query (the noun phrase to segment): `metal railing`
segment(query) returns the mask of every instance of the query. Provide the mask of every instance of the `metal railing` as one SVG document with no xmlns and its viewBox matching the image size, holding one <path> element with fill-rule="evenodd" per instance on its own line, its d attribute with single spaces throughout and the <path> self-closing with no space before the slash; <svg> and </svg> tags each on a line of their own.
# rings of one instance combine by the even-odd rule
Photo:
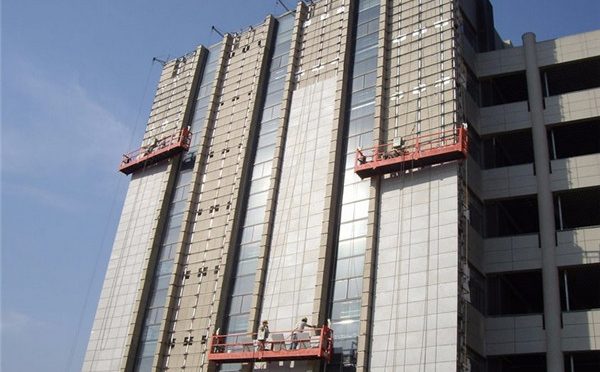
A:
<svg viewBox="0 0 600 372">
<path fill-rule="evenodd" d="M 355 159 L 355 172 L 363 178 L 373 175 L 434 164 L 465 157 L 467 152 L 467 135 L 465 126 L 457 125 L 449 129 L 437 129 L 397 138 L 387 143 L 381 144 L 368 149 L 357 149 Z"/>
<path fill-rule="evenodd" d="M 152 142 L 133 151 L 123 155 L 119 168 L 121 172 L 128 174 L 145 166 L 153 164 L 180 152 L 189 150 L 192 135 L 189 128 L 185 127 L 159 137 L 155 137 Z"/>
<path fill-rule="evenodd" d="M 315 328 L 312 332 L 284 331 L 278 331 L 270 332 L 268 338 L 264 340 L 257 340 L 257 333 L 242 333 L 223 335 L 216 334 L 212 336 L 208 356 L 209 360 L 221 363 L 278 360 L 324 359 L 330 361 L 333 350 L 333 330 L 326 326 Z"/>
</svg>

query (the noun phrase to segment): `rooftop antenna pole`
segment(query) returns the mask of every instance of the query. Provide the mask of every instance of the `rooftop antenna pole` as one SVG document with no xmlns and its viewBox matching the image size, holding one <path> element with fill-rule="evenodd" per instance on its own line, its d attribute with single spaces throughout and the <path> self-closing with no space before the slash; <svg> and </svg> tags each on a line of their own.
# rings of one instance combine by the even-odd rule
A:
<svg viewBox="0 0 600 372">
<path fill-rule="evenodd" d="M 277 0 L 277 4 L 278 2 L 286 11 L 290 11 L 290 9 L 284 4 L 282 0 Z"/>
<path fill-rule="evenodd" d="M 213 25 L 212 27 L 211 25 L 211 31 L 215 31 L 217 33 L 222 37 L 224 37 L 224 34 L 220 31 Z"/>
<path fill-rule="evenodd" d="M 167 61 L 159 59 L 160 58 L 154 57 L 153 57 L 152 61 L 153 63 L 156 62 L 160 63 L 163 67 L 166 65 Z"/>
</svg>

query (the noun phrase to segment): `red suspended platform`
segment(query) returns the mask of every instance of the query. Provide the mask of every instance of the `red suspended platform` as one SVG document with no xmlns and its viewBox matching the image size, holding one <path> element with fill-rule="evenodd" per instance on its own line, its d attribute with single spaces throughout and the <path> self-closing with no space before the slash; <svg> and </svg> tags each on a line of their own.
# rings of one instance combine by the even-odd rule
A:
<svg viewBox="0 0 600 372">
<path fill-rule="evenodd" d="M 292 331 L 276 332 L 271 332 L 268 339 L 264 341 L 256 340 L 256 333 L 244 333 L 224 335 L 212 335 L 208 356 L 208 360 L 219 363 L 233 363 L 279 361 L 308 360 L 320 359 L 330 362 L 333 354 L 333 330 L 326 325 L 321 328 L 316 328 L 313 335 L 307 332 L 301 332 L 294 335 Z"/>
<path fill-rule="evenodd" d="M 357 149 L 354 169 L 356 174 L 361 178 L 407 170 L 440 163 L 466 158 L 468 146 L 466 126 L 458 125 L 450 129 L 424 132 L 403 137 L 385 144 L 379 145 L 369 149 Z"/>
<path fill-rule="evenodd" d="M 159 162 L 189 149 L 192 135 L 187 127 L 160 138 L 155 138 L 152 144 L 145 146 L 124 155 L 120 164 L 119 171 L 128 175 L 139 169 Z"/>
</svg>

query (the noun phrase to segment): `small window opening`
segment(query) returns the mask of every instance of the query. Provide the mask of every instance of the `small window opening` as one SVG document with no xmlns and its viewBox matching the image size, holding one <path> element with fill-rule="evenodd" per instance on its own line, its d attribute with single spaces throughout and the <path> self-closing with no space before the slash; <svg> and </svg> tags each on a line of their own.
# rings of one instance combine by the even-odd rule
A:
<svg viewBox="0 0 600 372">
<path fill-rule="evenodd" d="M 193 338 L 195 337 L 191 336 L 188 336 L 190 337 L 185 337 L 183 343 L 184 346 L 191 345 L 193 344 Z"/>
</svg>

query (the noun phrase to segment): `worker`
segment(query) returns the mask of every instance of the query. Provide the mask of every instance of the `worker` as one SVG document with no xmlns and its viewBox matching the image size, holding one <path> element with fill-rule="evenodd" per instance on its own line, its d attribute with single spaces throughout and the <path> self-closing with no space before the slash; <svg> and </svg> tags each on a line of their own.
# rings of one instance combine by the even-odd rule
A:
<svg viewBox="0 0 600 372">
<path fill-rule="evenodd" d="M 219 334 L 217 329 L 217 331 L 213 336 L 213 352 L 216 353 L 223 353 L 225 350 L 225 336 Z"/>
<path fill-rule="evenodd" d="M 363 152 L 361 147 L 357 147 L 358 159 L 359 164 L 365 164 L 366 162 L 366 157 Z"/>
<path fill-rule="evenodd" d="M 269 336 L 269 331 L 268 322 L 267 320 L 263 320 L 262 324 L 259 328 L 257 335 L 257 338 L 259 350 L 264 350 L 265 342 Z"/>
<path fill-rule="evenodd" d="M 298 335 L 304 332 L 305 327 L 312 328 L 318 328 L 314 325 L 311 325 L 307 323 L 307 318 L 303 317 L 300 322 L 297 323 L 296 326 L 292 332 L 292 340 L 291 349 L 297 349 L 299 345 L 298 339 Z"/>
<path fill-rule="evenodd" d="M 158 147 L 159 143 L 159 142 L 157 138 L 153 138 L 153 142 L 149 145 L 145 147 L 141 147 L 144 149 L 144 153 L 145 155 L 149 154 L 155 150 Z"/>
</svg>

